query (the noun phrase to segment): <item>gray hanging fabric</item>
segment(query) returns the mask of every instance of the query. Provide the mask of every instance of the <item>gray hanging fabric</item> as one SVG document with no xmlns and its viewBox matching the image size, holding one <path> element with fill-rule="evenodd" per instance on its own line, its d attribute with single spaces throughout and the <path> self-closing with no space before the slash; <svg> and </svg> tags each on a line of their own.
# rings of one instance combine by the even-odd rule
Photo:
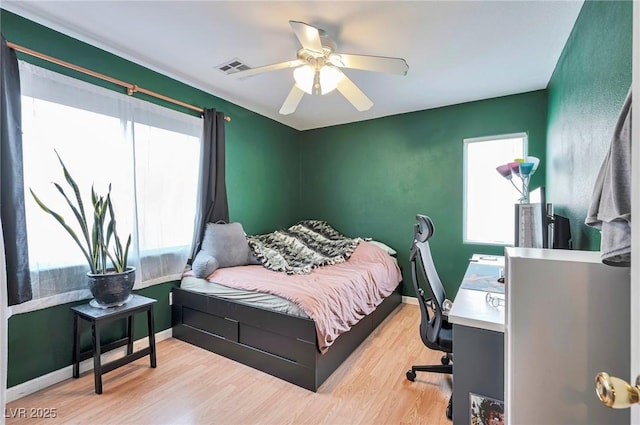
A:
<svg viewBox="0 0 640 425">
<path fill-rule="evenodd" d="M 632 101 L 631 89 L 629 90 L 616 125 L 609 150 L 602 165 L 596 180 L 587 217 L 584 223 L 601 230 L 601 254 L 602 262 L 608 265 L 626 267 L 630 267 L 631 241 L 631 149 L 632 127 L 631 121 Z"/>
<path fill-rule="evenodd" d="M 192 247 L 191 260 L 198 253 L 207 222 L 229 222 L 228 202 L 226 188 L 225 165 L 225 128 L 224 113 L 211 109 L 205 109 L 203 120 L 203 147 L 201 153 L 201 165 L 199 189 L 199 203 L 200 211 L 197 211 Z"/>
<path fill-rule="evenodd" d="M 26 227 L 23 172 L 23 162 L 21 116 L 21 96 L 18 63 L 15 51 L 9 48 L 4 37 L 0 33 L 0 181 L 0 209 L 5 247 L 5 253 L 7 276 L 7 287 L 8 305 L 15 305 L 32 300 Z"/>
</svg>

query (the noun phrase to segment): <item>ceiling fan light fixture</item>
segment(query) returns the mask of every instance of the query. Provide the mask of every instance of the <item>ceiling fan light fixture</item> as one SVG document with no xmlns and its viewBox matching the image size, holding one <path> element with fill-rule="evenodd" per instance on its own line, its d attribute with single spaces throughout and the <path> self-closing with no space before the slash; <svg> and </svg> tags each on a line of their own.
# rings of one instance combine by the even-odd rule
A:
<svg viewBox="0 0 640 425">
<path fill-rule="evenodd" d="M 315 69 L 309 65 L 305 65 L 295 69 L 293 73 L 295 81 L 300 89 L 309 94 L 313 94 L 313 88 L 315 77 Z"/>
<path fill-rule="evenodd" d="M 321 93 L 323 95 L 329 93 L 337 88 L 338 80 L 339 82 L 340 73 L 335 67 L 325 65 L 320 69 L 319 74 Z"/>
<path fill-rule="evenodd" d="M 324 65 L 318 70 L 308 64 L 295 69 L 293 73 L 295 81 L 300 89 L 309 94 L 321 94 L 323 95 L 331 92 L 336 89 L 340 77 L 340 73 L 335 67 Z"/>
<path fill-rule="evenodd" d="M 323 30 L 303 22 L 290 20 L 289 23 L 302 47 L 296 53 L 297 59 L 238 71 L 233 74 L 237 79 L 270 71 L 293 68 L 294 83 L 279 112 L 284 115 L 294 113 L 305 93 L 323 95 L 336 90 L 354 107 L 359 111 L 367 111 L 373 106 L 373 102 L 342 72 L 342 68 L 402 75 L 407 75 L 408 65 L 404 59 L 399 58 L 352 54 L 335 53 L 336 49 L 335 43 Z"/>
</svg>

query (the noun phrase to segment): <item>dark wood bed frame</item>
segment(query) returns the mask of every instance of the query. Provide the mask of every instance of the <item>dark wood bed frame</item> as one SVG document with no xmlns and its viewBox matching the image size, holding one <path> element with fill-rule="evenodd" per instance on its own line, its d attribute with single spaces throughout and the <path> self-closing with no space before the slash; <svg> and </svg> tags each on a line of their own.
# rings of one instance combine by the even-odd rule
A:
<svg viewBox="0 0 640 425">
<path fill-rule="evenodd" d="M 315 324 L 312 320 L 288 315 L 235 302 L 214 296 L 177 288 L 173 289 L 172 322 L 173 337 L 229 358 L 315 392 L 320 386 L 341 364 L 401 302 L 399 287 L 378 306 L 376 310 L 361 320 L 349 331 L 339 336 L 325 354 L 320 354 L 317 343 Z"/>
</svg>

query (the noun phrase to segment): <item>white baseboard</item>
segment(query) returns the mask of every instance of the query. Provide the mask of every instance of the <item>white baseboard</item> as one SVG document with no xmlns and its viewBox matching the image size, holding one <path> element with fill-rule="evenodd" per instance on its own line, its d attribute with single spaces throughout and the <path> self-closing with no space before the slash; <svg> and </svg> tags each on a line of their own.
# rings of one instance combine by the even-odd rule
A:
<svg viewBox="0 0 640 425">
<path fill-rule="evenodd" d="M 66 367 L 12 387 L 7 389 L 7 402 L 11 402 L 26 396 L 40 390 L 73 377 L 73 366 L 70 365 Z M 101 358 L 103 364 L 122 357 L 126 354 L 126 346 L 123 346 L 102 355 Z M 172 327 L 155 334 L 156 343 L 172 337 Z M 80 363 L 80 373 L 93 369 L 93 359 L 88 359 Z M 145 337 L 134 342 L 134 351 L 148 347 L 148 338 Z"/>
<path fill-rule="evenodd" d="M 402 303 L 409 304 L 418 305 L 418 301 L 416 297 L 406 296 L 402 296 Z"/>
</svg>

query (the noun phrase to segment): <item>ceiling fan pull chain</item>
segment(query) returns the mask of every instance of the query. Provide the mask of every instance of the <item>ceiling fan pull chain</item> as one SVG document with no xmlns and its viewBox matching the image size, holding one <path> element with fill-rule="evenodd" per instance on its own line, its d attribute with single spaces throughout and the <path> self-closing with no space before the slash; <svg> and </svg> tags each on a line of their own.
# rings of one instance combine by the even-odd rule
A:
<svg viewBox="0 0 640 425">
<path fill-rule="evenodd" d="M 316 95 L 320 94 L 321 89 L 320 82 L 320 71 L 316 68 L 314 75 L 314 80 L 313 91 Z"/>
</svg>

